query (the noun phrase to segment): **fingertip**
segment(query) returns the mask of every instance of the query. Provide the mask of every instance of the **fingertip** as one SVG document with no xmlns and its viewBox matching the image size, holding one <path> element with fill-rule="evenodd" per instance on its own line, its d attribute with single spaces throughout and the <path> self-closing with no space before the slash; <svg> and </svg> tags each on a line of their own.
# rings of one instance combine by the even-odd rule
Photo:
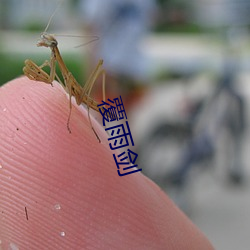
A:
<svg viewBox="0 0 250 250">
<path fill-rule="evenodd" d="M 73 249 L 80 244 L 79 220 L 81 211 L 85 206 L 84 200 L 88 197 L 93 197 L 88 194 L 93 192 L 92 181 L 88 177 L 97 175 L 104 171 L 99 166 L 101 160 L 106 163 L 106 169 L 110 163 L 105 158 L 107 147 L 98 142 L 90 127 L 85 108 L 73 105 L 70 123 L 71 133 L 67 130 L 67 122 L 69 111 L 69 100 L 63 88 L 56 81 L 53 86 L 40 82 L 32 81 L 25 77 L 21 77 L 10 82 L 0 88 L 0 166 L 0 178 L 1 188 L 0 209 L 2 213 L 0 228 L 0 240 L 5 244 L 15 244 L 24 249 L 54 249 L 58 245 L 62 245 L 67 249 Z M 106 136 L 103 130 L 96 122 L 92 121 L 101 137 Z M 47 245 L 51 241 L 53 245 Z M 83 197 L 84 192 L 87 197 Z"/>
<path fill-rule="evenodd" d="M 98 142 L 90 126 L 86 109 L 73 105 L 70 127 L 72 134 L 67 131 L 67 120 L 69 112 L 69 100 L 63 88 L 56 83 L 51 86 L 47 84 L 30 80 L 24 76 L 10 82 L 0 89 L 0 181 L 1 185 L 0 196 L 0 241 L 5 249 L 50 249 L 167 249 L 213 249 L 205 238 L 195 227 L 172 203 L 155 184 L 139 173 L 132 174 L 124 177 L 118 177 L 117 168 L 107 141 L 107 137 L 102 127 L 92 120 L 94 126 L 102 142 Z"/>
</svg>

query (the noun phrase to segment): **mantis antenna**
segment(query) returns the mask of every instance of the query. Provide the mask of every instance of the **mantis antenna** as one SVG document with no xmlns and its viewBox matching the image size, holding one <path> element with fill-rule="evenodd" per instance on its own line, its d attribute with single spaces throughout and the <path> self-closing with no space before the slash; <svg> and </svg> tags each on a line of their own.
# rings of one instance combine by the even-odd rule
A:
<svg viewBox="0 0 250 250">
<path fill-rule="evenodd" d="M 44 31 L 44 33 L 47 32 L 47 31 L 52 20 L 54 16 L 59 8 L 63 1 L 64 0 L 59 0 L 56 8 L 50 17 L 47 25 Z"/>
<path fill-rule="evenodd" d="M 79 48 L 79 47 L 87 45 L 95 41 L 98 41 L 99 40 L 99 36 L 91 35 L 78 36 L 72 35 L 65 35 L 53 34 L 54 36 L 69 37 L 88 37 L 93 39 L 85 43 L 75 46 L 75 48 Z M 56 8 L 50 17 L 48 22 L 43 33 L 46 33 L 50 25 L 52 20 L 59 8 L 63 1 L 64 0 L 58 0 L 58 3 Z"/>
</svg>

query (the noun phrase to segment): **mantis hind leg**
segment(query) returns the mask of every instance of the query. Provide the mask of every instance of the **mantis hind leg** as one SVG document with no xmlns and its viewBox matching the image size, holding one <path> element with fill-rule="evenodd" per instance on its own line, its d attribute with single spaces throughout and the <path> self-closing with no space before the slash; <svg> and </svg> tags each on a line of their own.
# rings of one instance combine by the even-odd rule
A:
<svg viewBox="0 0 250 250">
<path fill-rule="evenodd" d="M 70 121 L 72 110 L 72 86 L 71 82 L 72 82 L 71 80 L 72 76 L 70 72 L 68 75 L 68 79 L 64 81 L 66 81 L 66 85 L 69 87 L 67 88 L 69 95 L 69 112 L 67 122 L 67 128 L 69 133 L 71 133 L 70 125 Z"/>
<path fill-rule="evenodd" d="M 69 113 L 67 121 L 67 128 L 69 132 L 70 134 L 71 132 L 70 125 L 70 121 L 72 110 L 72 101 L 73 89 L 74 87 L 72 83 L 74 82 L 73 79 L 73 77 L 71 73 L 68 74 L 67 84 L 65 84 L 69 87 L 67 88 L 69 93 Z M 91 128 L 95 135 L 98 141 L 101 142 L 101 141 L 98 135 L 93 126 L 90 116 L 89 108 L 89 104 L 87 103 L 88 114 L 88 118 L 91 126 Z"/>
<path fill-rule="evenodd" d="M 89 109 L 89 105 L 87 103 L 88 116 L 89 122 L 92 130 L 96 137 L 100 144 L 101 142 L 101 140 L 99 136 L 95 130 L 93 125 L 92 122 L 90 115 Z"/>
<path fill-rule="evenodd" d="M 103 68 L 102 69 L 103 61 L 104 60 L 99 60 L 99 61 L 95 69 L 90 76 L 87 81 L 83 88 L 82 95 L 82 100 L 86 95 L 89 97 L 94 84 L 99 76 L 102 75 L 102 77 L 103 97 L 105 100 L 105 90 L 104 92 L 105 84 L 105 72 Z M 91 126 L 92 130 L 96 136 L 96 137 L 100 144 L 101 141 L 100 138 L 94 128 L 92 123 L 90 115 L 90 110 L 89 112 L 91 105 L 90 98 L 87 98 L 86 103 L 88 111 L 88 116 L 89 122 Z"/>
<path fill-rule="evenodd" d="M 104 101 L 105 99 L 105 71 L 103 70 L 99 72 L 98 73 L 97 77 L 92 80 L 94 80 L 90 89 L 89 90 L 87 95 L 90 96 L 91 91 L 94 83 L 95 83 L 96 78 L 97 78 L 101 73 L 103 77 L 102 81 L 103 95 Z M 100 144 L 101 141 L 100 138 L 95 130 L 91 120 L 90 113 L 90 103 L 89 98 L 88 98 L 86 103 L 88 111 L 88 116 L 89 122 L 91 126 L 92 130 L 96 136 L 96 137 Z"/>
</svg>

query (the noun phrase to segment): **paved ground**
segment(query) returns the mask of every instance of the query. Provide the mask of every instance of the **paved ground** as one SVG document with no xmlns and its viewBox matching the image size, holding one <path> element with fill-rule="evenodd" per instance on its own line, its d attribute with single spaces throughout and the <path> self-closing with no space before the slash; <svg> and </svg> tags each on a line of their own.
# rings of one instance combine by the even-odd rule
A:
<svg viewBox="0 0 250 250">
<path fill-rule="evenodd" d="M 233 186 L 228 184 L 225 177 L 219 173 L 207 173 L 198 180 L 193 191 L 194 197 L 194 202 L 193 213 L 191 214 L 191 218 L 198 227 L 203 231 L 218 250 L 245 250 L 250 249 L 250 238 L 249 236 L 250 228 L 250 163 L 249 153 L 250 151 L 250 130 L 249 126 L 250 122 L 250 97 L 249 92 L 250 78 L 244 85 L 245 98 L 247 106 L 247 130 L 245 134 L 243 151 L 242 154 L 242 160 L 245 171 L 245 177 L 246 183 L 242 186 Z M 216 165 L 217 169 L 223 166 Z"/>
<path fill-rule="evenodd" d="M 235 186 L 231 185 L 227 182 L 227 178 L 225 166 L 221 163 L 219 159 L 215 165 L 215 170 L 211 169 L 198 174 L 193 179 L 193 183 L 188 196 L 191 211 L 190 212 L 190 218 L 204 233 L 214 245 L 215 249 L 222 250 L 245 250 L 250 249 L 250 238 L 249 236 L 250 228 L 250 166 L 249 161 L 250 153 L 250 131 L 249 127 L 245 134 L 244 145 L 242 155 L 242 159 L 245 170 L 245 183 L 241 186 Z M 247 102 L 248 112 L 248 120 L 247 124 L 249 124 L 250 113 L 249 115 L 250 107 L 249 102 Z M 159 104 L 155 103 L 155 106 L 163 106 L 159 99 Z M 248 95 L 250 100 L 249 92 L 246 88 L 245 94 Z M 225 157 L 224 153 L 222 151 L 220 156 Z M 165 103 L 168 103 L 166 98 Z M 155 164 L 153 169 L 156 169 Z"/>
<path fill-rule="evenodd" d="M 194 222 L 207 236 L 216 248 L 220 250 L 243 250 L 250 249 L 250 239 L 249 235 L 250 229 L 250 169 L 249 161 L 250 138 L 249 128 L 245 135 L 244 145 L 242 158 L 245 170 L 245 179 L 246 181 L 243 186 L 233 186 L 228 184 L 225 177 L 221 177 L 220 174 L 216 173 L 211 174 L 207 173 L 198 180 L 197 181 L 195 190 L 193 190 L 194 198 L 194 206 L 191 218 Z M 248 125 L 249 123 L 249 115 L 248 113 Z"/>
<path fill-rule="evenodd" d="M 245 172 L 245 183 L 241 186 L 237 186 L 229 185 L 225 167 L 222 162 L 222 159 L 218 159 L 215 165 L 215 170 L 211 169 L 196 175 L 193 179 L 193 183 L 188 196 L 191 211 L 190 216 L 191 220 L 201 229 L 210 240 L 216 249 L 221 250 L 245 250 L 250 249 L 250 239 L 249 235 L 250 229 L 250 163 L 249 165 L 250 157 L 250 125 L 250 78 L 248 77 L 244 79 L 241 89 L 245 98 L 247 107 L 247 130 L 244 137 L 244 145 L 242 155 L 242 159 Z M 162 100 L 156 98 L 155 100 L 147 99 L 147 103 L 156 107 L 159 112 L 159 107 L 168 107 L 177 108 L 173 104 L 173 100 L 178 98 L 177 91 L 172 91 L 172 98 L 167 98 L 170 91 L 166 91 L 166 98 Z M 139 123 L 138 128 L 142 128 L 146 122 L 142 119 Z M 219 151 L 220 157 L 226 157 L 225 153 Z M 152 113 L 151 107 L 146 106 L 146 108 Z M 140 119 L 138 111 L 136 116 Z M 160 93 L 164 96 L 164 90 Z M 151 117 L 151 120 L 155 121 L 155 119 Z M 157 166 L 154 165 L 155 170 Z"/>
<path fill-rule="evenodd" d="M 250 240 L 249 236 L 250 228 L 250 217 L 249 213 L 250 209 L 250 200 L 249 196 L 250 192 L 250 188 L 249 184 L 242 188 L 232 188 L 212 182 L 205 184 L 209 187 L 204 187 L 201 182 L 199 188 L 196 189 L 196 195 L 199 197 L 195 199 L 195 209 L 191 218 L 194 222 L 206 235 L 210 240 L 216 249 L 223 250 L 246 250 L 250 248 Z"/>
<path fill-rule="evenodd" d="M 242 83 L 239 88 L 245 97 L 247 108 L 247 128 L 242 155 L 242 159 L 245 169 L 246 184 L 240 187 L 229 186 L 224 175 L 217 172 L 208 172 L 198 176 L 191 190 L 192 196 L 190 198 L 192 203 L 190 216 L 193 222 L 202 230 L 212 243 L 217 250 L 245 250 L 250 249 L 250 163 L 250 125 L 250 77 L 241 75 Z M 208 37 L 181 37 L 176 36 L 174 37 L 152 37 L 144 44 L 148 46 L 147 53 L 161 66 L 166 65 L 174 69 L 180 67 L 184 70 L 200 70 L 207 67 L 217 70 L 221 67 L 222 59 L 222 47 L 214 41 Z M 239 54 L 249 54 L 243 45 L 238 51 Z M 245 62 L 242 66 L 246 69 L 250 57 L 245 57 Z M 172 98 L 165 98 L 165 106 L 169 105 L 168 100 Z M 164 105 L 159 99 L 158 108 Z M 223 168 L 218 162 L 217 169 Z M 187 62 L 193 62 L 190 66 Z M 242 40 L 242 45 L 246 42 Z M 152 103 L 149 99 L 148 103 Z"/>
</svg>

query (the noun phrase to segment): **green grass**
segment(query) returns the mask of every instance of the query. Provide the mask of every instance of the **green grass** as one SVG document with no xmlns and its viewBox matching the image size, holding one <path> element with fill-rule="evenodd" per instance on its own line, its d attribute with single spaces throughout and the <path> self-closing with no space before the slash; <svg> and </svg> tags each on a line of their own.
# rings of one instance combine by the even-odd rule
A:
<svg viewBox="0 0 250 250">
<path fill-rule="evenodd" d="M 41 58 L 32 56 L 28 56 L 24 57 L 19 55 L 7 55 L 3 53 L 0 53 L 0 60 L 1 64 L 0 71 L 0 86 L 9 81 L 13 79 L 22 75 L 23 75 L 23 73 L 22 69 L 24 66 L 24 60 L 28 58 L 32 59 L 35 62 L 39 65 L 43 63 L 44 59 L 45 60 L 49 58 Z M 74 56 L 71 55 L 67 55 L 63 57 L 67 66 L 79 83 L 83 82 L 83 79 L 85 79 L 85 66 L 83 60 Z M 45 70 L 48 72 L 48 69 Z"/>
<path fill-rule="evenodd" d="M 12 56 L 8 56 L 4 54 L 0 53 L 0 60 L 1 64 L 0 71 L 0 85 L 2 85 L 7 82 L 21 75 L 22 75 L 22 69 L 24 64 L 23 61 Z"/>
</svg>

